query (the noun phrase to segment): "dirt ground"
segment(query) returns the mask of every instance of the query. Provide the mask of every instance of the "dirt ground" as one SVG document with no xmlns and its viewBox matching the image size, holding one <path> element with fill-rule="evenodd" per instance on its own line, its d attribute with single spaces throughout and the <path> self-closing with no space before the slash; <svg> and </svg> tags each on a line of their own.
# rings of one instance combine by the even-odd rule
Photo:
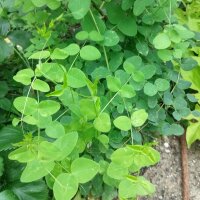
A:
<svg viewBox="0 0 200 200">
<path fill-rule="evenodd" d="M 161 154 L 161 160 L 159 164 L 148 169 L 143 175 L 151 181 L 151 182 L 155 184 L 157 189 L 156 193 L 153 197 L 141 198 L 139 200 L 182 200 L 182 182 L 181 161 L 181 157 L 180 144 L 178 139 L 174 137 L 169 138 L 163 138 L 159 143 L 157 149 Z M 188 152 L 189 167 L 190 175 L 190 200 L 200 200 L 200 142 L 194 144 Z"/>
</svg>

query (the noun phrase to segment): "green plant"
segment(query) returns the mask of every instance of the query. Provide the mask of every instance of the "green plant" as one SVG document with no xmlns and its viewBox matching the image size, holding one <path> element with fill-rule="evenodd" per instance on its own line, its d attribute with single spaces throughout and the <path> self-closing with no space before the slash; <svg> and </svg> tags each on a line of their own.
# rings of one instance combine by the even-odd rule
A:
<svg viewBox="0 0 200 200">
<path fill-rule="evenodd" d="M 190 114 L 196 114 L 187 98 L 191 83 L 182 79 L 181 70 L 189 71 L 195 69 L 198 64 L 190 55 L 190 51 L 194 45 L 196 35 L 186 27 L 179 24 L 173 12 L 181 5 L 179 0 L 137 0 L 133 1 L 127 0 L 99 1 L 81 0 L 16 0 L 11 10 L 17 11 L 16 15 L 22 22 L 27 30 L 32 33 L 31 44 L 28 48 L 22 48 L 18 55 L 26 66 L 15 74 L 13 79 L 23 85 L 22 96 L 18 96 L 13 103 L 15 110 L 15 117 L 12 122 L 13 126 L 19 126 L 20 134 L 11 134 L 16 131 L 5 132 L 3 129 L 0 133 L 7 139 L 5 148 L 1 143 L 2 150 L 14 148 L 8 155 L 10 160 L 15 160 L 26 165 L 20 177 L 21 182 L 30 184 L 44 178 L 49 189 L 54 191 L 48 196 L 57 200 L 63 200 L 90 196 L 94 198 L 112 199 L 118 195 L 121 199 L 131 198 L 135 199 L 139 196 L 152 195 L 156 188 L 140 174 L 141 169 L 155 164 L 160 160 L 159 153 L 151 147 L 153 140 L 161 135 L 181 135 L 185 132 L 181 121 Z M 9 142 L 11 135 L 14 139 Z M 8 17 L 14 17 L 8 13 Z"/>
</svg>

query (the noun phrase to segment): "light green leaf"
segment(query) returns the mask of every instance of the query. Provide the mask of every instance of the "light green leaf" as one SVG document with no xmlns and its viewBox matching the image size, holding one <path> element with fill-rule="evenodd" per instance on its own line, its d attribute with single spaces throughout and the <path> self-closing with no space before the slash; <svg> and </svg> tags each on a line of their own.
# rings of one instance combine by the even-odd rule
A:
<svg viewBox="0 0 200 200">
<path fill-rule="evenodd" d="M 112 178 L 119 180 L 121 180 L 125 178 L 128 174 L 128 167 L 122 165 L 118 163 L 111 162 L 108 167 L 107 171 L 107 175 L 111 177 Z"/>
<path fill-rule="evenodd" d="M 157 88 L 158 91 L 165 91 L 169 89 L 170 88 L 170 84 L 168 80 L 160 78 L 159 78 L 155 80 L 155 84 Z"/>
<path fill-rule="evenodd" d="M 142 71 L 134 71 L 136 72 L 132 73 L 132 77 L 134 81 L 139 82 L 143 82 L 145 79 L 145 77 Z"/>
<path fill-rule="evenodd" d="M 54 143 L 56 147 L 60 150 L 60 158 L 58 159 L 62 160 L 66 157 L 72 152 L 76 145 L 78 140 L 78 133 L 76 132 L 69 132 L 71 133 L 66 133 L 65 135 L 58 138 Z"/>
<path fill-rule="evenodd" d="M 156 86 L 153 84 L 149 82 L 147 82 L 144 86 L 144 93 L 149 96 L 153 96 L 157 94 L 158 91 Z"/>
<path fill-rule="evenodd" d="M 31 79 L 34 75 L 34 71 L 31 69 L 24 69 L 17 72 L 17 73 L 13 78 L 14 80 L 21 83 L 25 85 L 29 85 L 31 83 Z"/>
<path fill-rule="evenodd" d="M 111 128 L 111 123 L 109 114 L 105 113 L 101 113 L 94 121 L 94 126 L 98 131 L 103 132 L 109 132 Z"/>
<path fill-rule="evenodd" d="M 31 0 L 33 4 L 37 7 L 42 7 L 42 6 L 46 5 L 47 1 L 48 0 Z"/>
<path fill-rule="evenodd" d="M 79 32 L 75 35 L 75 36 L 77 40 L 83 41 L 88 39 L 89 35 L 90 34 L 86 31 L 81 31 Z"/>
<path fill-rule="evenodd" d="M 71 200 L 74 196 L 76 193 L 78 189 L 78 184 L 77 180 L 73 175 L 65 173 L 62 173 L 57 177 L 55 182 L 53 188 L 54 195 L 56 200 Z"/>
<path fill-rule="evenodd" d="M 101 54 L 99 50 L 95 47 L 90 45 L 85 45 L 87 46 L 82 47 L 80 51 L 80 56 L 83 60 L 90 61 L 96 60 L 100 58 L 101 56 Z"/>
<path fill-rule="evenodd" d="M 32 151 L 25 146 L 21 147 L 11 152 L 8 156 L 10 160 L 17 160 L 18 162 L 25 163 L 32 161 L 37 158 L 37 154 L 36 150 L 35 153 L 32 149 Z"/>
<path fill-rule="evenodd" d="M 47 0 L 47 5 L 51 10 L 55 10 L 59 8 L 61 4 L 60 0 Z"/>
<path fill-rule="evenodd" d="M 81 70 L 76 68 L 72 68 L 72 69 L 68 71 L 67 76 L 67 80 L 68 86 L 69 86 L 73 88 L 80 88 L 86 86 L 87 82 L 86 84 L 86 77 L 85 75 Z"/>
<path fill-rule="evenodd" d="M 190 148 L 190 147 L 196 140 L 200 140 L 200 123 L 198 122 L 196 123 L 190 123 L 188 127 L 187 126 L 186 136 L 187 144 L 189 148 Z"/>
<path fill-rule="evenodd" d="M 73 43 L 69 45 L 65 48 L 64 49 L 67 53 L 68 55 L 73 56 L 79 53 L 80 49 L 79 45 L 75 43 Z"/>
<path fill-rule="evenodd" d="M 25 97 L 23 96 L 21 97 L 17 97 L 14 101 L 13 103 L 16 109 L 20 112 L 26 115 L 31 115 L 37 111 L 38 103 L 35 99 L 29 97 Z"/>
<path fill-rule="evenodd" d="M 121 83 L 120 79 L 112 76 L 108 76 L 106 77 L 108 89 L 113 92 L 118 92 L 121 88 Z"/>
<path fill-rule="evenodd" d="M 120 148 L 114 151 L 112 155 L 111 156 L 112 163 L 113 162 L 117 164 L 121 165 L 128 168 L 129 167 L 133 164 L 134 153 L 133 152 L 130 148 L 124 147 L 125 148 Z"/>
<path fill-rule="evenodd" d="M 91 0 L 69 0 L 69 2 L 68 6 L 70 10 L 71 11 L 74 18 L 78 20 L 83 18 L 86 15 L 90 8 Z"/>
<path fill-rule="evenodd" d="M 46 78 L 52 81 L 59 82 L 63 82 L 64 78 L 63 73 L 64 73 L 62 68 L 61 65 L 60 65 L 56 63 L 42 63 L 37 65 L 36 72 L 38 71 L 39 74 L 42 75 Z M 37 76 L 37 73 L 36 74 Z"/>
<path fill-rule="evenodd" d="M 66 49 L 55 48 L 53 52 L 50 57 L 51 57 L 52 60 L 60 59 L 63 60 L 61 59 L 65 59 L 69 56 L 68 53 L 64 50 Z"/>
<path fill-rule="evenodd" d="M 38 106 L 38 110 L 41 115 L 44 116 L 48 116 L 52 115 L 57 112 L 60 108 L 60 104 L 58 102 L 51 100 L 43 100 L 45 101 L 41 101 Z"/>
<path fill-rule="evenodd" d="M 111 30 L 107 30 L 104 34 L 104 43 L 103 41 L 104 46 L 108 46 L 108 47 L 117 45 L 119 42 L 119 37 L 116 32 Z"/>
<path fill-rule="evenodd" d="M 153 43 L 156 49 L 164 49 L 168 48 L 171 44 L 171 42 L 167 34 L 165 33 L 160 33 L 154 38 Z"/>
<path fill-rule="evenodd" d="M 20 177 L 21 182 L 31 182 L 39 179 L 45 176 L 50 172 L 52 171 L 55 165 L 55 163 L 53 162 L 45 162 L 37 160 L 33 160 L 35 161 L 29 162 L 28 161 L 27 165 L 22 173 L 21 178 Z"/>
<path fill-rule="evenodd" d="M 32 87 L 35 91 L 36 90 L 43 92 L 47 92 L 50 91 L 50 87 L 49 86 L 46 82 L 39 79 L 37 79 L 33 82 Z"/>
<path fill-rule="evenodd" d="M 117 118 L 113 121 L 113 122 L 115 126 L 121 130 L 126 131 L 130 130 L 131 128 L 131 119 L 126 116 L 121 116 Z"/>
<path fill-rule="evenodd" d="M 138 196 L 143 196 L 153 194 L 155 191 L 155 186 L 148 181 L 143 177 L 140 177 L 130 176 L 126 179 L 121 181 L 119 185 L 119 196 L 122 198 L 128 199 L 129 198 L 136 198 Z"/>
<path fill-rule="evenodd" d="M 50 56 L 50 52 L 48 51 L 44 51 L 46 50 L 42 51 L 39 51 L 32 54 L 29 58 L 30 59 L 45 59 L 49 57 Z"/>
<path fill-rule="evenodd" d="M 99 172 L 100 168 L 99 164 L 95 162 L 92 160 L 82 157 L 83 158 L 78 158 L 72 162 L 71 169 L 72 175 L 74 175 L 77 179 L 79 183 L 85 183 L 89 181 Z"/>
<path fill-rule="evenodd" d="M 64 135 L 65 135 L 65 129 L 63 125 L 59 122 L 57 121 L 55 121 L 50 124 L 48 124 L 47 129 L 46 127 L 45 132 L 47 135 L 48 136 L 52 138 L 58 138 Z"/>
<path fill-rule="evenodd" d="M 55 144 L 47 141 L 45 141 L 41 142 L 38 146 L 38 159 L 45 161 L 53 161 L 58 159 L 60 155 L 60 154 L 59 150 Z"/>
<path fill-rule="evenodd" d="M 91 120 L 96 118 L 98 113 L 97 112 L 96 107 L 93 100 L 91 99 L 83 99 L 81 100 L 80 101 L 80 109 L 82 116 L 84 116 L 87 120 Z"/>
<path fill-rule="evenodd" d="M 120 95 L 124 98 L 131 98 L 135 96 L 136 94 L 134 87 L 131 85 L 127 85 L 127 84 L 123 86 L 120 90 Z"/>
<path fill-rule="evenodd" d="M 90 32 L 89 35 L 89 39 L 96 42 L 100 42 L 103 41 L 104 37 L 97 31 L 94 30 Z"/>
<path fill-rule="evenodd" d="M 141 110 L 138 110 L 132 113 L 131 118 L 131 122 L 134 127 L 139 127 L 143 125 L 148 118 L 148 113 L 143 109 L 139 109 Z"/>
</svg>

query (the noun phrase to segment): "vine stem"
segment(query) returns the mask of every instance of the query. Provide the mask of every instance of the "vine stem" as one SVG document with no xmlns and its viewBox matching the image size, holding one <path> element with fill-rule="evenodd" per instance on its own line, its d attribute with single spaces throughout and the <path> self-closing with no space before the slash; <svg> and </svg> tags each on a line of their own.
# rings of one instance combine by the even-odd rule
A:
<svg viewBox="0 0 200 200">
<path fill-rule="evenodd" d="M 187 149 L 186 138 L 186 134 L 182 135 L 180 139 L 181 149 L 181 154 L 182 170 L 182 192 L 183 200 L 188 200 L 190 199 L 189 194 L 189 175 L 188 160 Z"/>
<path fill-rule="evenodd" d="M 89 11 L 90 13 L 95 26 L 99 34 L 101 34 L 100 30 L 94 16 L 91 10 L 91 8 Z M 110 66 L 109 65 L 108 58 L 105 47 L 103 44 L 102 48 L 103 46 L 103 50 L 106 63 L 108 69 L 110 72 Z"/>
<path fill-rule="evenodd" d="M 119 93 L 120 91 L 119 89 L 115 94 L 104 107 L 101 111 L 99 115 L 103 113 L 104 111 L 114 99 Z M 132 76 L 131 75 L 121 88 L 128 83 Z"/>
</svg>

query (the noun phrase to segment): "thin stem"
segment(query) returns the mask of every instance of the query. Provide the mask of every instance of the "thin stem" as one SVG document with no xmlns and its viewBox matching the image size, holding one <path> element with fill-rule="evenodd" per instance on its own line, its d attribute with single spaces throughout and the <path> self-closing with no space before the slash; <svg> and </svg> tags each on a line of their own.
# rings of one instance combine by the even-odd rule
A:
<svg viewBox="0 0 200 200">
<path fill-rule="evenodd" d="M 105 106 L 101 111 L 99 115 L 103 113 L 104 111 L 114 99 L 119 93 L 121 89 L 119 91 L 115 93 L 115 94 Z M 129 82 L 132 76 L 131 75 L 121 88 Z"/>
<path fill-rule="evenodd" d="M 105 47 L 103 44 L 102 48 L 103 46 L 103 50 L 106 63 L 108 69 L 110 72 L 110 66 L 109 65 L 108 58 Z M 89 11 L 93 20 L 95 26 L 99 34 L 101 34 L 100 30 L 94 16 L 90 8 L 90 11 Z"/>
<path fill-rule="evenodd" d="M 67 113 L 69 109 L 66 110 L 55 119 L 55 121 L 56 121 L 66 113 Z"/>
</svg>

